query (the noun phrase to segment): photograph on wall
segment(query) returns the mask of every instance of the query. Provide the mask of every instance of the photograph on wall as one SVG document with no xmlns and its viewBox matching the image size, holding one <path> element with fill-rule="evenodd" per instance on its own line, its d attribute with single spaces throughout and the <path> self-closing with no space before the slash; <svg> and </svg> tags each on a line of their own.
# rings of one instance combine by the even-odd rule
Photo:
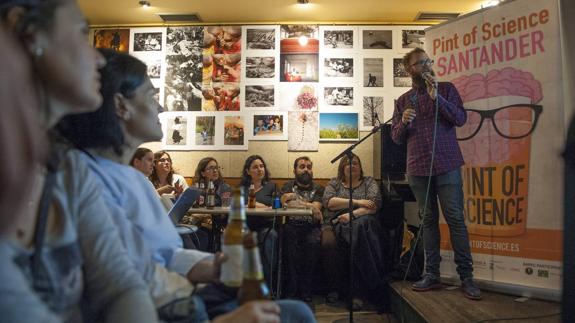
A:
<svg viewBox="0 0 575 323">
<path fill-rule="evenodd" d="M 317 111 L 318 107 L 318 94 L 317 83 L 282 83 L 280 86 L 280 98 L 279 107 L 283 110 L 297 111 L 298 110 Z"/>
<path fill-rule="evenodd" d="M 384 73 L 383 58 L 363 58 L 363 87 L 384 87 Z"/>
<path fill-rule="evenodd" d="M 321 112 L 319 118 L 319 140 L 322 141 L 357 140 L 359 139 L 358 118 L 358 113 L 327 113 Z"/>
<path fill-rule="evenodd" d="M 252 140 L 287 140 L 287 132 L 286 121 L 287 113 L 255 113 L 253 116 L 253 123 Z"/>
<path fill-rule="evenodd" d="M 205 85 L 214 82 L 232 82 L 239 83 L 241 76 L 241 54 L 237 53 L 233 54 L 216 54 L 206 55 L 204 52 L 203 63 L 203 84 Z"/>
<path fill-rule="evenodd" d="M 167 111 L 201 111 L 202 95 L 202 61 L 203 27 L 168 27 L 166 38 L 166 72 L 164 92 L 164 109 Z"/>
<path fill-rule="evenodd" d="M 207 86 L 205 84 L 203 88 L 202 111 L 240 111 L 240 89 L 238 83 L 214 83 Z"/>
<path fill-rule="evenodd" d="M 319 79 L 319 68 L 318 64 L 319 56 L 318 54 L 280 54 L 280 82 L 317 82 Z"/>
<path fill-rule="evenodd" d="M 216 126 L 215 122 L 216 116 L 196 116 L 195 129 L 195 144 L 201 146 L 213 146 L 215 143 L 215 132 Z"/>
<path fill-rule="evenodd" d="M 245 88 L 245 107 L 250 108 L 275 107 L 275 98 L 274 85 L 246 85 Z"/>
<path fill-rule="evenodd" d="M 246 77 L 249 78 L 267 79 L 275 77 L 275 57 L 246 57 Z"/>
<path fill-rule="evenodd" d="M 244 116 L 229 116 L 224 116 L 224 146 L 243 146 L 247 143 L 245 136 L 245 120 Z"/>
<path fill-rule="evenodd" d="M 133 51 L 135 52 L 161 51 L 162 49 L 162 32 L 144 32 L 142 33 L 134 33 Z"/>
<path fill-rule="evenodd" d="M 130 29 L 97 29 L 94 31 L 93 44 L 94 48 L 105 48 L 114 50 L 119 52 L 128 53 L 129 49 Z"/>
<path fill-rule="evenodd" d="M 410 49 L 418 47 L 423 49 L 424 47 L 425 49 L 425 31 L 423 30 L 402 30 L 402 48 L 408 48 Z"/>
<path fill-rule="evenodd" d="M 392 30 L 381 30 L 376 29 L 372 30 L 362 30 L 362 39 L 363 49 L 393 49 L 393 34 Z"/>
<path fill-rule="evenodd" d="M 152 79 L 158 79 L 160 78 L 161 68 L 161 59 L 157 59 L 153 58 L 155 59 L 150 59 L 145 62 L 147 66 L 147 72 L 148 76 Z"/>
<path fill-rule="evenodd" d="M 318 112 L 302 111 L 291 111 L 287 113 L 289 118 L 288 127 L 288 151 L 316 151 L 319 149 L 318 126 Z"/>
<path fill-rule="evenodd" d="M 324 104 L 328 106 L 336 106 L 353 107 L 353 87 L 324 87 Z"/>
<path fill-rule="evenodd" d="M 411 87 L 412 85 L 412 81 L 411 77 L 407 71 L 405 69 L 403 65 L 403 59 L 399 58 L 394 58 L 393 61 L 393 73 L 394 87 Z"/>
<path fill-rule="evenodd" d="M 206 26 L 204 29 L 204 45 L 205 49 L 204 54 L 236 54 L 241 52 L 241 40 L 242 32 L 240 26 Z"/>
<path fill-rule="evenodd" d="M 323 35 L 323 45 L 322 49 L 352 49 L 354 45 L 354 30 L 324 30 Z"/>
<path fill-rule="evenodd" d="M 252 28 L 246 30 L 246 49 L 257 50 L 271 50 L 275 49 L 276 35 L 276 30 L 271 28 L 269 29 L 250 29 Z"/>
<path fill-rule="evenodd" d="M 379 121 L 386 121 L 380 119 L 384 118 L 384 98 L 380 96 L 364 96 L 363 99 L 362 120 L 361 124 L 360 129 L 366 131 L 370 130 L 375 126 L 379 125 Z"/>
<path fill-rule="evenodd" d="M 324 71 L 323 76 L 328 77 L 337 77 L 352 78 L 354 75 L 354 63 L 353 58 L 324 58 Z"/>
<path fill-rule="evenodd" d="M 185 146 L 187 143 L 187 117 L 183 116 L 169 116 L 166 122 L 166 133 L 165 131 L 166 140 L 165 141 L 167 145 L 176 145 Z"/>
</svg>

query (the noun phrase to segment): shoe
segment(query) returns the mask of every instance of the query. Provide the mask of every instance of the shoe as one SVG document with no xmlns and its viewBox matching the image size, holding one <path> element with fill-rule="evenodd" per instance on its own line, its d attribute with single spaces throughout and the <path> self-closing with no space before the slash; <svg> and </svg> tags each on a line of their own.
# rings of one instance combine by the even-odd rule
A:
<svg viewBox="0 0 575 323">
<path fill-rule="evenodd" d="M 330 304 L 334 304 L 338 302 L 339 300 L 339 296 L 337 292 L 330 292 L 326 297 L 326 303 Z"/>
<path fill-rule="evenodd" d="M 425 291 L 440 289 L 443 287 L 441 283 L 440 279 L 434 277 L 430 275 L 425 275 L 424 278 L 412 284 L 412 290 L 420 292 Z"/>
<path fill-rule="evenodd" d="M 479 288 L 477 286 L 472 278 L 468 278 L 462 281 L 462 283 L 461 288 L 464 294 L 468 299 L 475 300 L 481 300 L 481 292 Z"/>
</svg>

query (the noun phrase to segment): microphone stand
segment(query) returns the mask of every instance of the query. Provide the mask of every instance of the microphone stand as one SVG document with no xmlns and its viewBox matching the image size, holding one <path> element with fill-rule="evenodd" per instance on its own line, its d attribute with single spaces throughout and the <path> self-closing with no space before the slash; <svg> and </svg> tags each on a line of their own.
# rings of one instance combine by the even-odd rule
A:
<svg viewBox="0 0 575 323">
<path fill-rule="evenodd" d="M 349 239 L 350 243 L 349 258 L 349 282 L 350 286 L 349 293 L 349 322 L 354 322 L 353 317 L 353 290 L 354 286 L 353 281 L 354 281 L 353 268 L 354 264 L 353 259 L 353 222 L 355 219 L 353 212 L 353 193 L 351 165 L 353 157 L 353 150 L 364 141 L 371 136 L 380 131 L 383 126 L 393 120 L 393 117 L 382 123 L 381 123 L 373 128 L 369 134 L 347 148 L 334 158 L 331 161 L 332 164 L 345 156 L 347 156 L 350 165 L 349 170 L 349 205 L 348 203 L 349 211 Z"/>
</svg>

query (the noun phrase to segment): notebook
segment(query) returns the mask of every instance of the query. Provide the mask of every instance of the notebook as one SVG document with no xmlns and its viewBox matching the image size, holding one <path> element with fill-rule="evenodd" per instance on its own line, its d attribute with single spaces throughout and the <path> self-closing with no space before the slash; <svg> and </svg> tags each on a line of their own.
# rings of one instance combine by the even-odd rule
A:
<svg viewBox="0 0 575 323">
<path fill-rule="evenodd" d="M 189 188 L 184 191 L 176 201 L 170 210 L 169 209 L 168 215 L 175 225 L 177 225 L 187 212 L 193 205 L 198 198 L 200 196 L 201 192 L 194 188 Z"/>
</svg>

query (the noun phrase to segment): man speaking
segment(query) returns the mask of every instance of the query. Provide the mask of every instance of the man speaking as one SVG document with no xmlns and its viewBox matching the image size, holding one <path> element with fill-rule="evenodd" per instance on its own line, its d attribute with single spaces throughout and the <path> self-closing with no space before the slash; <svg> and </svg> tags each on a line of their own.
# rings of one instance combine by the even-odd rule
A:
<svg viewBox="0 0 575 323">
<path fill-rule="evenodd" d="M 412 88 L 397 100 L 392 123 L 392 139 L 397 143 L 407 142 L 407 177 L 411 188 L 417 201 L 420 212 L 423 216 L 423 237 L 426 261 L 426 273 L 421 280 L 411 285 L 414 291 L 425 291 L 442 288 L 440 277 L 440 241 L 438 199 L 449 229 L 457 270 L 462 283 L 462 291 L 467 298 L 477 300 L 481 299 L 481 293 L 473 280 L 473 268 L 467 229 L 464 221 L 462 180 L 460 168 L 464 163 L 463 157 L 457 142 L 455 127 L 463 125 L 466 121 L 466 114 L 459 94 L 453 84 L 448 82 L 437 82 L 432 68 L 433 62 L 422 48 L 415 48 L 403 57 L 404 70 L 412 76 Z"/>
</svg>

